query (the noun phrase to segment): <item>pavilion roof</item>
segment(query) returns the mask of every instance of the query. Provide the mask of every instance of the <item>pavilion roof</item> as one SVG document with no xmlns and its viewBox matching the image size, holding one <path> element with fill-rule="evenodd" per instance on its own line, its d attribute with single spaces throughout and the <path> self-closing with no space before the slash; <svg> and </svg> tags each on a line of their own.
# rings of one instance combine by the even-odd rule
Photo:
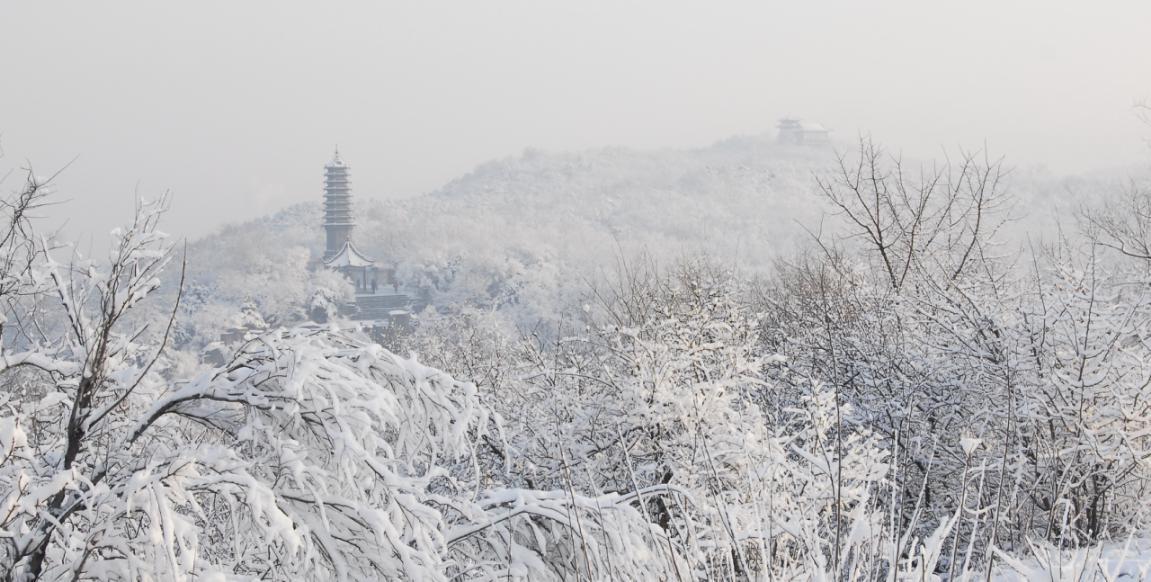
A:
<svg viewBox="0 0 1151 582">
<path fill-rule="evenodd" d="M 353 267 L 368 267 L 374 265 L 374 260 L 361 253 L 350 240 L 344 243 L 339 252 L 331 258 L 324 261 L 325 266 L 332 268 Z"/>
</svg>

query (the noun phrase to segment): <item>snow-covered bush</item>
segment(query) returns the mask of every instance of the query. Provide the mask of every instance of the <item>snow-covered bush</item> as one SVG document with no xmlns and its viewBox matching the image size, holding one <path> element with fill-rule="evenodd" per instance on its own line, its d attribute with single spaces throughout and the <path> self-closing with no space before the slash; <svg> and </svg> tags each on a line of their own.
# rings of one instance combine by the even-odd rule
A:
<svg viewBox="0 0 1151 582">
<path fill-rule="evenodd" d="M 355 292 L 354 287 L 350 280 L 338 272 L 326 269 L 318 269 L 310 275 L 308 289 L 308 298 L 304 308 L 310 319 L 316 322 L 325 323 L 341 314 L 342 308 L 355 302 Z"/>
<path fill-rule="evenodd" d="M 946 551 L 935 560 L 936 571 L 957 577 L 986 570 L 1002 551 L 1026 553 L 1034 540 L 1070 547 L 1142 532 L 1148 525 L 1145 492 L 1151 443 L 1146 440 L 1145 388 L 1151 357 L 1144 339 L 1148 320 L 1145 273 L 1104 259 L 1093 240 L 1065 240 L 1059 248 L 1031 250 L 1021 257 L 997 244 L 994 225 L 1002 219 L 992 203 L 1003 203 L 999 170 L 969 156 L 912 184 L 900 167 L 865 141 L 860 164 L 849 164 L 837 182 L 823 183 L 824 194 L 842 209 L 850 237 L 841 241 L 825 240 L 815 252 L 784 264 L 760 289 L 765 346 L 791 356 L 775 379 L 790 387 L 783 392 L 801 395 L 812 380 L 835 389 L 852 409 L 845 422 L 868 427 L 891 455 L 891 496 L 883 505 L 902 534 L 930 541 L 942 535 Z M 875 178 L 860 181 L 856 168 Z"/>
<path fill-rule="evenodd" d="M 334 330 L 279 330 L 249 341 L 226 364 L 181 382 L 171 379 L 171 371 L 189 366 L 186 357 L 174 363 L 164 353 L 174 315 L 157 343 L 140 343 L 145 334 L 126 316 L 159 285 L 159 273 L 171 257 L 165 238 L 156 228 L 163 202 L 142 205 L 132 227 L 114 232 L 111 255 L 105 265 L 89 261 L 57 264 L 47 249 L 36 250 L 10 272 L 12 296 L 40 293 L 36 316 L 64 321 L 63 336 L 31 340 L 24 329 L 4 336 L 0 373 L 6 388 L 0 398 L 0 559 L 7 580 L 253 578 L 465 580 L 511 577 L 536 580 L 620 576 L 630 578 L 674 568 L 679 558 L 658 549 L 656 531 L 635 507 L 639 499 L 675 494 L 667 487 L 593 496 L 567 491 L 532 491 L 480 483 L 473 443 L 489 429 L 488 415 L 471 385 Z M 5 316 L 28 316 L 8 301 Z M 23 250 L 5 247 L 11 257 Z"/>
<path fill-rule="evenodd" d="M 508 464 L 507 477 L 526 487 L 570 488 L 590 494 L 633 491 L 666 485 L 682 493 L 674 497 L 650 497 L 641 505 L 647 519 L 658 526 L 665 539 L 660 543 L 684 560 L 680 575 L 692 579 L 741 579 L 760 576 L 807 577 L 833 576 L 854 571 L 887 572 L 902 560 L 902 552 L 870 546 L 875 538 L 857 533 L 887 531 L 878 513 L 887 475 L 887 454 L 866 428 L 840 421 L 852 415 L 848 405 L 824 384 L 810 383 L 802 395 L 783 394 L 765 372 L 786 359 L 760 349 L 758 318 L 750 309 L 740 279 L 705 260 L 689 261 L 666 273 L 647 260 L 621 261 L 617 275 L 588 292 L 585 309 L 558 331 L 546 333 L 497 334 L 493 324 L 476 330 L 477 314 L 436 319 L 435 332 L 419 331 L 416 346 L 447 367 L 483 376 L 485 397 L 500 414 L 507 444 L 497 456 Z M 448 328 L 450 337 L 469 337 L 467 349 L 435 339 Z M 901 543 L 907 552 L 918 546 L 908 538 Z M 460 354 L 490 354 L 476 361 Z"/>
</svg>

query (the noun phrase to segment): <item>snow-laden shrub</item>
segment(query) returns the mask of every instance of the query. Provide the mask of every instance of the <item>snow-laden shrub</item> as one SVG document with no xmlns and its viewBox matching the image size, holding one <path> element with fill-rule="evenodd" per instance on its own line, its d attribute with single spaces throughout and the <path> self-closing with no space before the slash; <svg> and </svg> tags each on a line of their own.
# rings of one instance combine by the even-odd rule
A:
<svg viewBox="0 0 1151 582">
<path fill-rule="evenodd" d="M 60 424 L 71 404 L 65 387 L 38 401 L 8 402 L 0 435 L 4 450 L 0 479 L 6 491 L 4 529 L 13 543 L 3 556 L 15 573 L 32 573 L 28 550 L 45 547 L 39 577 L 53 580 L 78 572 L 104 579 L 225 575 L 354 579 L 477 579 L 510 572 L 528 579 L 562 579 L 573 572 L 635 572 L 661 569 L 671 558 L 654 554 L 654 535 L 631 504 L 645 492 L 591 498 L 570 493 L 499 489 L 482 491 L 469 468 L 473 441 L 488 426 L 472 385 L 453 381 L 443 373 L 331 332 L 283 331 L 252 341 L 227 365 L 173 386 L 148 373 L 127 398 L 115 403 L 124 385 L 105 385 L 109 401 L 97 399 L 98 435 L 66 471 L 59 468 Z M 666 492 L 656 487 L 645 493 L 654 497 Z"/>
<path fill-rule="evenodd" d="M 339 272 L 326 269 L 318 269 L 309 276 L 308 298 L 304 306 L 304 311 L 311 320 L 320 323 L 325 323 L 340 315 L 342 310 L 355 301 L 355 290 L 350 280 Z"/>
<path fill-rule="evenodd" d="M 0 356 L 0 482 L 0 568 L 7 580 L 306 579 L 400 579 L 419 580 L 631 578 L 673 570 L 682 559 L 658 545 L 657 531 L 636 508 L 641 499 L 676 496 L 675 488 L 659 486 L 592 497 L 567 490 L 528 490 L 480 480 L 474 445 L 491 424 L 473 386 L 333 329 L 282 329 L 254 337 L 223 365 L 181 382 L 172 377 L 192 365 L 190 358 L 169 359 L 164 352 L 176 319 L 174 304 L 156 336 L 146 334 L 127 317 L 160 285 L 158 276 L 171 257 L 165 237 L 155 229 L 163 203 L 141 206 L 134 225 L 114 233 L 108 262 L 55 263 L 42 248 L 7 274 L 5 318 L 43 321 L 37 341 L 29 338 L 32 327 L 4 329 Z M 13 297 L 34 298 L 32 312 Z"/>
<path fill-rule="evenodd" d="M 891 571 L 919 542 L 890 533 L 885 512 L 889 455 L 866 428 L 843 421 L 854 417 L 851 407 L 833 388 L 813 381 L 802 395 L 785 394 L 765 373 L 787 359 L 760 350 L 758 317 L 750 310 L 737 277 L 699 261 L 665 274 L 651 265 L 631 264 L 629 274 L 606 283 L 590 294 L 585 311 L 559 332 L 517 336 L 497 333 L 490 314 L 472 313 L 439 317 L 416 336 L 418 350 L 451 369 L 482 376 L 484 396 L 501 414 L 506 441 L 495 460 L 507 464 L 508 479 L 529 488 L 571 488 L 589 494 L 634 491 L 663 486 L 679 492 L 672 496 L 648 496 L 640 506 L 646 519 L 660 528 L 663 546 L 684 560 L 678 571 L 685 579 L 805 578 Z"/>
</svg>

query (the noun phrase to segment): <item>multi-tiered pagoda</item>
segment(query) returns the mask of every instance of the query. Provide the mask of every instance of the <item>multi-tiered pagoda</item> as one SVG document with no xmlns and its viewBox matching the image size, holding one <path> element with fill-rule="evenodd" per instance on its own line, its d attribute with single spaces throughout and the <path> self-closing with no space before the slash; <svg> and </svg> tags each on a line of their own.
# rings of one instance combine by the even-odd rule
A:
<svg viewBox="0 0 1151 582">
<path fill-rule="evenodd" d="M 350 168 L 341 158 L 337 147 L 334 157 L 325 167 L 324 190 L 324 213 L 323 224 L 326 239 L 323 263 L 326 267 L 341 272 L 353 282 L 356 290 L 355 304 L 347 306 L 346 315 L 357 320 L 378 322 L 382 325 L 393 325 L 397 322 L 404 323 L 410 315 L 411 301 L 407 294 L 402 293 L 393 268 L 381 269 L 377 267 L 375 261 L 358 250 L 353 241 L 355 217 L 351 191 Z"/>
<path fill-rule="evenodd" d="M 355 246 L 352 237 L 355 225 L 351 192 L 351 184 L 349 179 L 350 167 L 341 159 L 337 147 L 334 157 L 325 167 L 324 198 L 324 227 L 326 235 L 325 252 L 323 258 L 325 266 L 340 271 L 352 280 L 358 293 L 375 293 L 378 288 L 378 272 L 374 261 L 359 251 Z"/>
</svg>

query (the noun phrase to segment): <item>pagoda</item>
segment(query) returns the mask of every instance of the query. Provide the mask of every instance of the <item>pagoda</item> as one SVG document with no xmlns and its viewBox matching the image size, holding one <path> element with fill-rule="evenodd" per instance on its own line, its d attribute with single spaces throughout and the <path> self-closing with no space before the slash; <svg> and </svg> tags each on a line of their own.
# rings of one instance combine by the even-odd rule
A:
<svg viewBox="0 0 1151 582">
<path fill-rule="evenodd" d="M 401 290 L 394 267 L 379 268 L 374 260 L 358 250 L 353 240 L 355 216 L 351 193 L 350 168 L 341 158 L 337 147 L 333 158 L 324 168 L 324 209 L 323 224 L 326 239 L 322 261 L 324 267 L 340 272 L 354 284 L 356 294 L 354 302 L 342 307 L 341 312 L 350 319 L 367 323 L 376 337 L 384 337 L 398 329 L 406 327 L 410 323 L 411 311 L 414 307 L 411 298 Z"/>
<path fill-rule="evenodd" d="M 357 249 L 352 238 L 355 225 L 349 176 L 350 168 L 341 158 L 337 147 L 333 158 L 325 167 L 324 194 L 324 213 L 323 226 L 325 230 L 326 240 L 323 262 L 326 267 L 341 272 L 351 280 L 355 286 L 357 294 L 375 294 L 378 288 L 378 270 L 373 259 L 369 258 Z"/>
</svg>

